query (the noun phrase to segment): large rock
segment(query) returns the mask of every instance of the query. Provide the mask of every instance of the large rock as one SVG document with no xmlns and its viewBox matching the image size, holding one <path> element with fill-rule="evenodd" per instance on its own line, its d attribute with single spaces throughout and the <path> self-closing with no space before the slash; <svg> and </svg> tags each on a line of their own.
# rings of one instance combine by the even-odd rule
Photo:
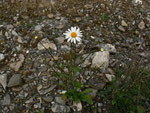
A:
<svg viewBox="0 0 150 113">
<path fill-rule="evenodd" d="M 92 63 L 91 67 L 94 68 L 107 68 L 109 64 L 109 52 L 107 51 L 102 51 L 104 52 L 98 51 L 100 52 L 96 52 L 94 55 L 93 60 L 92 58 Z"/>
<path fill-rule="evenodd" d="M 116 53 L 117 51 L 114 45 L 108 44 L 102 44 L 98 45 L 100 47 L 98 48 L 103 48 L 105 52 L 106 51 L 109 51 L 111 53 Z"/>
<path fill-rule="evenodd" d="M 22 82 L 21 74 L 15 74 L 17 75 L 13 75 L 10 79 L 8 83 L 8 86 L 6 87 L 12 87 L 16 86 L 21 85 L 23 81 Z"/>
<path fill-rule="evenodd" d="M 70 112 L 70 108 L 69 107 L 65 105 L 53 104 L 51 108 L 51 110 L 55 113 L 63 113 Z"/>
<path fill-rule="evenodd" d="M 62 105 L 65 105 L 66 102 L 60 97 L 55 97 L 55 102 L 56 102 Z"/>
<path fill-rule="evenodd" d="M 4 87 L 2 88 L 6 89 L 7 83 L 7 74 L 1 74 L 0 77 L 0 84 Z"/>
<path fill-rule="evenodd" d="M 37 48 L 38 46 L 39 51 L 40 50 L 48 49 L 49 48 L 53 50 L 57 50 L 57 48 L 55 44 L 51 42 L 46 38 L 42 39 L 42 41 L 38 43 Z"/>
</svg>

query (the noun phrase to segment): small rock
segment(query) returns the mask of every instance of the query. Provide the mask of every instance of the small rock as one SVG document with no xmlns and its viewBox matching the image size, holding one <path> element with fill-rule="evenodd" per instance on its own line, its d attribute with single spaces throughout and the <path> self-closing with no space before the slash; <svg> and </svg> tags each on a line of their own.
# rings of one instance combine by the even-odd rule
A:
<svg viewBox="0 0 150 113">
<path fill-rule="evenodd" d="M 103 103 L 98 103 L 98 107 L 102 107 L 103 105 Z"/>
<path fill-rule="evenodd" d="M 90 55 L 86 54 L 87 55 L 83 55 L 83 58 L 87 58 L 85 60 L 81 65 L 82 67 L 86 67 L 90 65 L 91 64 L 90 60 L 93 55 L 91 53 Z"/>
<path fill-rule="evenodd" d="M 47 17 L 51 19 L 55 16 L 51 13 L 46 16 L 49 16 Z"/>
<path fill-rule="evenodd" d="M 104 51 L 102 52 L 98 52 L 94 53 L 94 56 L 92 60 L 92 64 L 91 67 L 94 68 L 103 68 L 101 67 L 106 68 L 107 68 L 109 64 L 109 52 L 108 51 Z"/>
<path fill-rule="evenodd" d="M 145 23 L 143 21 L 138 24 L 139 29 L 143 30 L 145 27 Z"/>
<path fill-rule="evenodd" d="M 10 79 L 8 83 L 8 86 L 6 87 L 12 87 L 17 86 L 22 84 L 23 82 L 21 78 L 21 74 L 15 74 L 17 75 L 13 75 Z"/>
<path fill-rule="evenodd" d="M 21 59 L 17 62 L 10 63 L 9 67 L 10 66 L 13 70 L 14 68 L 14 71 L 19 71 L 19 70 L 23 63 L 25 58 L 23 54 L 19 54 L 19 59 Z"/>
<path fill-rule="evenodd" d="M 33 98 L 32 97 L 24 103 L 28 104 L 33 102 Z"/>
<path fill-rule="evenodd" d="M 48 97 L 43 97 L 43 100 L 47 102 L 52 102 L 53 101 L 53 97 L 51 96 L 46 96 Z"/>
<path fill-rule="evenodd" d="M 79 103 L 73 102 L 73 103 L 73 110 L 76 111 L 82 111 L 82 105 L 80 101 Z"/>
<path fill-rule="evenodd" d="M 56 102 L 62 105 L 65 105 L 66 102 L 60 97 L 55 97 L 55 102 Z"/>
<path fill-rule="evenodd" d="M 12 31 L 12 35 L 17 36 L 18 36 L 17 32 L 13 30 Z"/>
<path fill-rule="evenodd" d="M 55 113 L 63 113 L 70 112 L 70 108 L 69 107 L 65 105 L 53 104 L 51 108 L 51 110 Z"/>
<path fill-rule="evenodd" d="M 115 79 L 115 75 L 107 74 L 105 74 L 107 79 L 111 82 L 113 79 L 114 77 Z"/>
<path fill-rule="evenodd" d="M 22 39 L 23 38 L 19 36 L 17 40 L 18 42 L 19 43 L 23 43 Z"/>
<path fill-rule="evenodd" d="M 57 48 L 55 44 L 51 42 L 46 38 L 43 38 L 45 39 L 41 39 L 43 40 L 37 44 L 39 45 L 37 45 L 39 50 L 44 50 L 45 48 L 48 49 L 49 48 L 53 50 L 57 50 Z M 42 44 L 41 45 L 41 43 L 42 43 Z"/>
<path fill-rule="evenodd" d="M 2 84 L 3 88 L 6 89 L 7 83 L 7 74 L 1 74 L 0 77 L 0 84 Z"/>
<path fill-rule="evenodd" d="M 16 21 L 18 20 L 18 17 L 13 17 L 13 20 Z"/>
<path fill-rule="evenodd" d="M 60 24 L 56 26 L 57 29 L 61 29 L 65 26 L 62 24 Z"/>
<path fill-rule="evenodd" d="M 59 38 L 55 38 L 54 41 L 59 44 L 62 44 L 63 43 L 65 39 L 62 37 L 57 37 Z"/>
<path fill-rule="evenodd" d="M 116 46 L 114 46 L 110 44 L 100 44 L 96 46 L 100 47 L 99 48 L 99 49 L 103 48 L 105 52 L 106 51 L 109 51 L 111 53 L 116 53 L 117 51 L 115 47 Z"/>
<path fill-rule="evenodd" d="M 127 27 L 129 25 L 123 20 L 122 19 L 121 24 L 122 26 Z"/>
<path fill-rule="evenodd" d="M 4 54 L 0 53 L 0 61 L 4 60 L 5 58 Z"/>
<path fill-rule="evenodd" d="M 65 50 L 64 51 L 66 50 L 69 51 L 71 48 L 70 47 L 66 45 L 62 45 L 61 48 L 61 50 Z"/>
<path fill-rule="evenodd" d="M 124 27 L 120 26 L 118 28 L 120 31 L 125 32 L 125 31 Z"/>
<path fill-rule="evenodd" d="M 41 31 L 42 27 L 41 25 L 36 25 L 35 27 L 35 31 Z"/>
<path fill-rule="evenodd" d="M 41 103 L 36 103 L 35 105 L 34 103 L 34 108 L 37 109 L 37 108 L 41 108 Z"/>
<path fill-rule="evenodd" d="M 3 101 L 2 102 L 3 105 L 10 105 L 11 99 L 10 100 L 10 95 L 8 94 L 7 93 L 4 97 Z"/>
</svg>

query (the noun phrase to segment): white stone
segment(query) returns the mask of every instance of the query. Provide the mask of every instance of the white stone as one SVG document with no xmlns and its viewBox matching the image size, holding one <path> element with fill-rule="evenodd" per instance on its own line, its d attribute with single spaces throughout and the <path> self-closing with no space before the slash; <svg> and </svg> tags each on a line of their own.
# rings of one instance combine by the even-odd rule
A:
<svg viewBox="0 0 150 113">
<path fill-rule="evenodd" d="M 122 19 L 121 24 L 122 26 L 127 27 L 129 25 L 123 20 Z"/>
<path fill-rule="evenodd" d="M 4 54 L 0 53 L 0 61 L 4 60 L 5 56 L 4 58 Z"/>
<path fill-rule="evenodd" d="M 38 46 L 39 51 L 40 50 L 48 49 L 49 48 L 53 50 L 57 50 L 57 48 L 55 44 L 51 42 L 46 38 L 42 39 L 42 41 L 38 43 L 37 48 Z"/>
<path fill-rule="evenodd" d="M 81 102 L 77 103 L 78 102 L 73 102 L 73 107 L 74 111 L 81 111 L 82 110 L 82 106 Z"/>
<path fill-rule="evenodd" d="M 105 74 L 106 78 L 111 82 L 113 79 L 114 77 L 115 79 L 115 75 L 109 74 Z"/>
<path fill-rule="evenodd" d="M 36 25 L 35 27 L 35 31 L 40 31 L 42 28 L 42 26 L 40 25 Z"/>
<path fill-rule="evenodd" d="M 145 27 L 145 23 L 143 21 L 138 24 L 139 29 L 143 30 Z"/>
<path fill-rule="evenodd" d="M 94 68 L 103 68 L 101 67 L 106 68 L 107 68 L 109 64 L 109 52 L 108 51 L 104 51 L 102 52 L 98 52 L 94 53 L 94 56 L 92 60 L 92 64 L 91 67 Z"/>
</svg>

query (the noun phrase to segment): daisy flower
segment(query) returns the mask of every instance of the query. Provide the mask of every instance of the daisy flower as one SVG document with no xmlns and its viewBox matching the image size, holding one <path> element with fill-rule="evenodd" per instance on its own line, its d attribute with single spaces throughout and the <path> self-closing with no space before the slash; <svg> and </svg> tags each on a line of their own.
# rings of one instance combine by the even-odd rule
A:
<svg viewBox="0 0 150 113">
<path fill-rule="evenodd" d="M 66 39 L 67 39 L 68 43 L 70 40 L 72 44 L 73 41 L 76 45 L 76 42 L 80 42 L 81 41 L 82 33 L 79 28 L 75 27 L 71 27 L 71 29 L 67 29 L 69 30 L 64 33 L 62 34 L 64 34 Z"/>
</svg>

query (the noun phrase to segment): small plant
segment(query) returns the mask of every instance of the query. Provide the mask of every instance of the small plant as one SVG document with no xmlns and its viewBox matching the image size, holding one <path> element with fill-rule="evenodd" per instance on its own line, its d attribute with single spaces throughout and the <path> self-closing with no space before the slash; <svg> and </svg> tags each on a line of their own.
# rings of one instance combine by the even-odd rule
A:
<svg viewBox="0 0 150 113">
<path fill-rule="evenodd" d="M 109 20 L 109 16 L 107 16 L 104 12 L 101 17 L 103 21 L 105 21 Z"/>
<path fill-rule="evenodd" d="M 145 69 L 140 67 L 140 64 L 135 64 L 135 62 L 132 62 L 129 67 L 125 68 L 124 68 L 121 70 L 117 71 L 117 75 L 116 79 L 109 84 L 106 89 L 106 90 L 100 92 L 101 96 L 103 94 L 106 98 L 104 99 L 109 100 L 111 100 L 110 111 L 110 113 L 142 113 L 146 112 L 146 109 L 150 109 L 148 105 L 147 107 L 145 103 L 147 100 L 150 100 L 150 70 Z"/>
</svg>

